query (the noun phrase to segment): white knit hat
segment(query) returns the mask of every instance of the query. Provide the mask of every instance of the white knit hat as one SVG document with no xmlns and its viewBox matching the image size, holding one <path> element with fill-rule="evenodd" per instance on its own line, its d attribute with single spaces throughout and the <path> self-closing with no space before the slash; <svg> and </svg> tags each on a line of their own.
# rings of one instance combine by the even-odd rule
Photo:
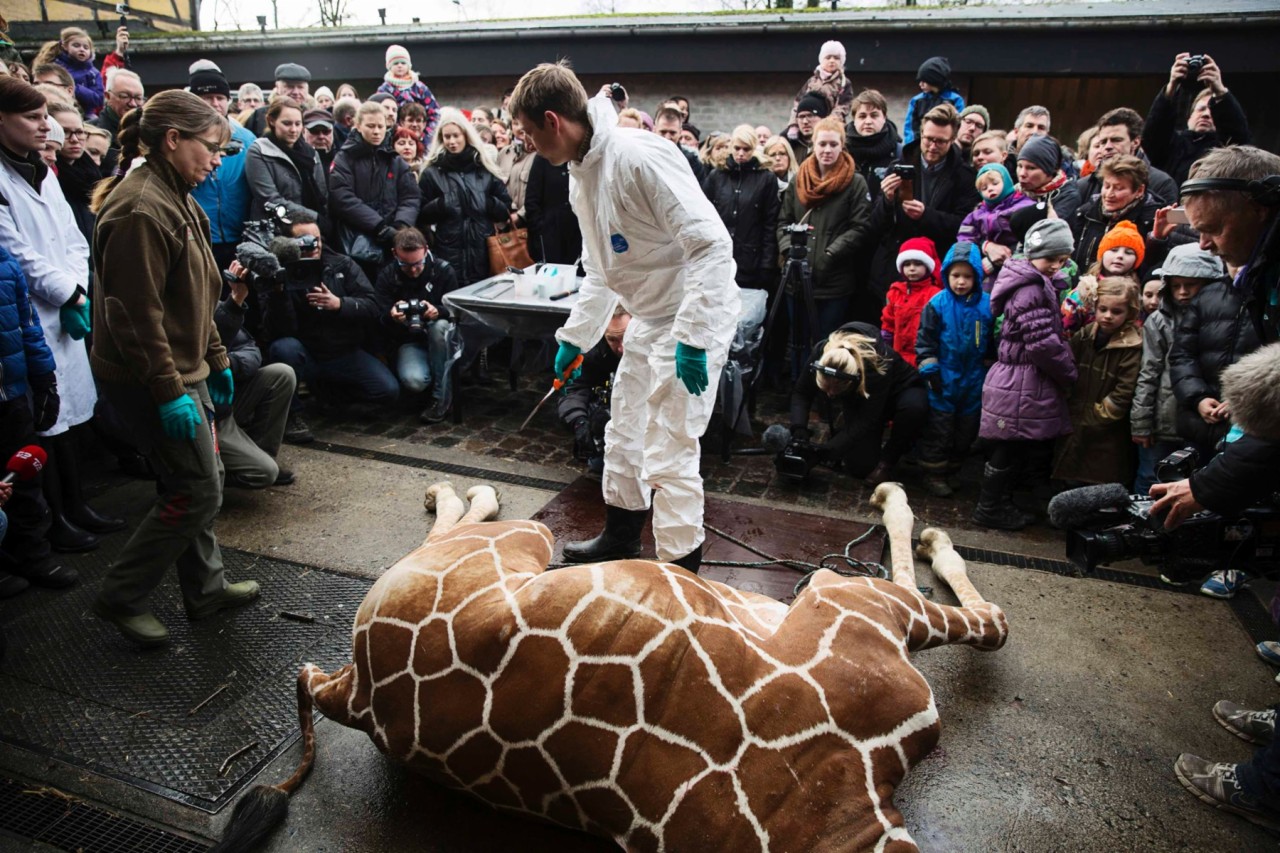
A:
<svg viewBox="0 0 1280 853">
<path fill-rule="evenodd" d="M 331 100 L 334 100 L 334 96 L 332 90 L 326 86 L 320 86 L 313 94 L 314 98 L 318 100 L 323 97 L 327 97 Z"/>
<path fill-rule="evenodd" d="M 820 51 L 818 60 L 820 64 L 825 57 L 831 55 L 838 55 L 842 68 L 846 61 L 846 49 L 840 41 L 830 40 L 823 44 Z"/>
<path fill-rule="evenodd" d="M 398 60 L 402 60 L 411 66 L 412 64 L 409 52 L 404 46 L 398 45 L 392 45 L 387 48 L 385 56 L 385 67 L 389 70 L 393 62 Z"/>
<path fill-rule="evenodd" d="M 47 122 L 49 128 L 47 134 L 47 141 L 51 142 L 55 142 L 61 145 L 65 145 L 65 133 L 62 127 L 56 120 L 49 118 Z"/>
</svg>

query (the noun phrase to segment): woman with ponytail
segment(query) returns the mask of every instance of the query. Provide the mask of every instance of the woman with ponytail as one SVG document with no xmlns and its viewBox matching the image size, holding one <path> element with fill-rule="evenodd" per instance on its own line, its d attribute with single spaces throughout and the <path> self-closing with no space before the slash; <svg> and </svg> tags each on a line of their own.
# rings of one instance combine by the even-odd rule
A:
<svg viewBox="0 0 1280 853">
<path fill-rule="evenodd" d="M 857 173 L 853 159 L 845 150 L 845 129 L 836 119 L 828 117 L 818 123 L 813 132 L 813 152 L 801 165 L 798 173 L 784 193 L 778 221 L 777 238 L 780 251 L 786 257 L 796 235 L 789 230 L 794 225 L 809 225 L 807 258 L 810 271 L 815 317 L 811 318 L 804 295 L 788 280 L 786 293 L 792 332 L 792 380 L 800 376 L 803 359 L 812 343 L 824 337 L 848 319 L 856 285 L 852 260 L 859 246 L 867 236 L 871 208 L 866 180 Z M 879 322 L 878 307 L 872 315 L 856 318 L 871 322 Z"/>
<path fill-rule="evenodd" d="M 266 133 L 253 143 L 246 154 L 245 171 L 251 193 L 250 220 L 265 217 L 267 206 L 283 206 L 289 214 L 301 210 L 314 217 L 323 234 L 328 234 L 328 182 L 324 167 L 315 150 L 303 139 L 303 107 L 288 97 L 277 97 L 266 112 Z"/>
<path fill-rule="evenodd" d="M 167 629 L 148 609 L 147 599 L 171 565 L 176 564 L 188 617 L 196 620 L 255 599 L 259 591 L 256 581 L 228 584 L 212 524 L 221 504 L 223 471 L 213 430 L 214 405 L 231 405 L 234 391 L 228 356 L 213 323 L 222 281 L 212 252 L 208 218 L 189 193 L 219 165 L 231 131 L 224 117 L 189 91 L 161 92 L 123 117 L 118 135 L 121 167 L 96 190 L 94 335 L 91 359 L 101 390 L 159 474 L 159 498 L 109 568 L 93 611 L 116 625 L 125 637 L 144 647 L 167 643 Z M 147 158 L 143 164 L 124 174 L 138 155 Z"/>
<path fill-rule="evenodd" d="M 791 431 L 793 439 L 808 441 L 810 412 L 821 390 L 832 428 L 827 442 L 816 447 L 818 462 L 834 467 L 842 464 L 845 472 L 873 486 L 891 479 L 894 465 L 916 441 L 929 415 L 927 387 L 915 369 L 883 341 L 877 327 L 853 321 L 840 327 L 814 347 L 809 361 L 791 396 Z M 881 448 L 881 437 L 891 421 L 889 440 Z"/>
</svg>

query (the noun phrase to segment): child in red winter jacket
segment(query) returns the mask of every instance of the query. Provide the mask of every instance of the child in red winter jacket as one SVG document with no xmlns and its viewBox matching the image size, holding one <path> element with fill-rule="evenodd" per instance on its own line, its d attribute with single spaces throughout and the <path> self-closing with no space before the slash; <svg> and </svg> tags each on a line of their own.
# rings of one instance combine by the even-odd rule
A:
<svg viewBox="0 0 1280 853">
<path fill-rule="evenodd" d="M 904 241 L 897 257 L 897 267 L 904 280 L 893 283 L 888 292 L 882 315 L 882 338 L 912 366 L 916 365 L 916 338 L 924 307 L 941 288 L 938 273 L 939 259 L 933 240 L 923 237 L 916 237 Z"/>
</svg>

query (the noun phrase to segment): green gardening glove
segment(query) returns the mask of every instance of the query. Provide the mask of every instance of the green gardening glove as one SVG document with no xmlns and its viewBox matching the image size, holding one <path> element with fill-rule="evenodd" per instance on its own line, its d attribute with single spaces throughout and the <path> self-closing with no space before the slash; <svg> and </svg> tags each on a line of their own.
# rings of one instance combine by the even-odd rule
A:
<svg viewBox="0 0 1280 853">
<path fill-rule="evenodd" d="M 708 387 L 707 361 L 705 350 L 677 342 L 675 354 L 676 377 L 681 380 L 688 391 L 695 396 L 700 396 Z"/>
<path fill-rule="evenodd" d="M 162 427 L 166 436 L 177 441 L 190 441 L 196 438 L 196 426 L 202 422 L 198 408 L 189 395 L 184 394 L 178 398 L 158 405 Z"/>
<path fill-rule="evenodd" d="M 581 375 L 581 366 L 574 370 L 566 377 L 566 372 L 581 353 L 580 347 L 560 341 L 558 350 L 554 360 L 554 370 L 557 379 L 563 379 L 566 386 Z"/>
<path fill-rule="evenodd" d="M 69 336 L 75 340 L 83 340 L 90 331 L 91 314 L 90 299 L 86 296 L 81 305 L 63 305 L 59 312 L 61 324 Z"/>
<path fill-rule="evenodd" d="M 215 406 L 228 406 L 233 402 L 234 386 L 232 372 L 228 367 L 220 371 L 211 371 L 205 382 L 211 399 Z"/>
</svg>

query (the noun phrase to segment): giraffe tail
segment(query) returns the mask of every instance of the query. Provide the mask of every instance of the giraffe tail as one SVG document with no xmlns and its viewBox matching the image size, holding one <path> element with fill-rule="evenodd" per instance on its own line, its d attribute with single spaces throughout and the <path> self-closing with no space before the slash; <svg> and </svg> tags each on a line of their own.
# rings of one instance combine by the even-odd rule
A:
<svg viewBox="0 0 1280 853">
<path fill-rule="evenodd" d="M 297 689 L 299 722 L 304 746 L 301 762 L 290 777 L 277 786 L 257 785 L 237 802 L 221 840 L 211 849 L 210 853 L 244 853 L 260 846 L 287 815 L 289 795 L 297 789 L 311 770 L 315 756 L 314 725 L 312 711 L 313 703 L 309 676 L 315 667 L 308 665 L 298 675 Z"/>
</svg>

